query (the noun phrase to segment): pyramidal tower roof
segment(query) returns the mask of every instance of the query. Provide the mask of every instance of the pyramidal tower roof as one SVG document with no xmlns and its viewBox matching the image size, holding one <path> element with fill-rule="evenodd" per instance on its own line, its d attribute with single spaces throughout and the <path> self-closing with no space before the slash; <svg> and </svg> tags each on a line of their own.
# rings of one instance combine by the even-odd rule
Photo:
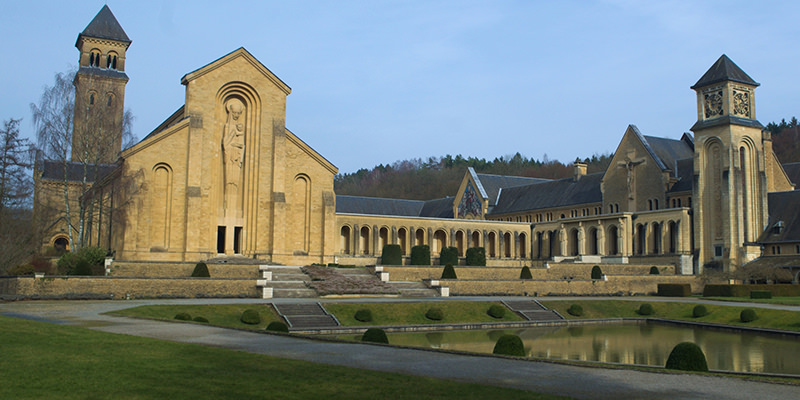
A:
<svg viewBox="0 0 800 400">
<path fill-rule="evenodd" d="M 90 37 L 114 40 L 130 44 L 131 41 L 107 5 L 104 5 L 103 7 L 94 18 L 80 34 L 79 33 L 78 43 L 82 37 Z"/>
<path fill-rule="evenodd" d="M 699 80 L 690 88 L 695 89 L 713 84 L 718 82 L 727 81 L 732 81 L 757 86 L 761 85 L 756 82 L 724 54 L 723 54 Z"/>
</svg>

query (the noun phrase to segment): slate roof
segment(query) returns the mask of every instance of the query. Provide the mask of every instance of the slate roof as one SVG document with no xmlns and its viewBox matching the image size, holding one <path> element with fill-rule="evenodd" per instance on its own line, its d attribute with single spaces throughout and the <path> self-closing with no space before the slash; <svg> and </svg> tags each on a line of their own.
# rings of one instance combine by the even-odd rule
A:
<svg viewBox="0 0 800 400">
<path fill-rule="evenodd" d="M 768 193 L 768 200 L 769 218 L 767 227 L 758 240 L 758 243 L 769 243 L 800 242 L 800 206 L 800 190 Z M 775 229 L 779 224 L 783 227 L 780 229 Z"/>
<path fill-rule="evenodd" d="M 60 181 L 64 179 L 64 165 L 62 162 L 49 160 L 41 160 L 38 167 L 41 172 L 41 178 L 47 180 L 53 180 Z M 87 171 L 87 181 L 92 182 L 101 179 L 111 173 L 117 166 L 116 164 L 89 164 Z M 67 180 L 73 182 L 80 182 L 83 180 L 84 168 L 84 164 L 77 162 L 67 162 Z"/>
<path fill-rule="evenodd" d="M 548 179 L 512 176 L 484 174 L 476 174 L 489 199 L 489 204 L 492 205 L 496 204 L 499 192 L 508 188 L 522 186 L 552 181 Z"/>
<path fill-rule="evenodd" d="M 679 179 L 670 189 L 667 193 L 672 193 L 690 191 L 693 189 L 693 177 L 694 173 L 693 164 L 693 158 L 689 158 L 676 161 L 677 169 L 675 176 Z"/>
<path fill-rule="evenodd" d="M 787 163 L 782 165 L 785 171 L 791 182 L 795 184 L 796 189 L 800 189 L 800 162 L 796 162 L 794 163 Z"/>
<path fill-rule="evenodd" d="M 685 141 L 672 139 L 649 136 L 644 136 L 646 146 L 650 147 L 652 151 L 657 157 L 663 165 L 664 169 L 668 169 L 672 171 L 672 176 L 676 176 L 677 170 L 677 160 L 692 159 L 694 155 L 694 151 Z"/>
<path fill-rule="evenodd" d="M 104 5 L 103 7 L 94 18 L 79 35 L 78 42 L 83 36 L 113 40 L 123 42 L 129 45 L 132 42 L 127 35 L 107 5 Z"/>
<path fill-rule="evenodd" d="M 718 82 L 731 81 L 747 84 L 755 86 L 759 86 L 760 84 L 756 82 L 724 54 L 723 54 L 699 80 L 690 88 L 695 89 L 713 84 Z"/>
<path fill-rule="evenodd" d="M 336 213 L 397 216 L 410 217 L 445 218 L 453 218 L 453 197 L 425 201 L 367 197 L 343 195 L 336 195 Z"/>
<path fill-rule="evenodd" d="M 495 207 L 489 214 L 492 215 L 521 212 L 525 211 L 569 206 L 579 204 L 597 203 L 602 202 L 600 183 L 604 173 L 596 173 L 582 176 L 577 182 L 572 178 L 568 178 L 534 184 L 503 189 Z"/>
<path fill-rule="evenodd" d="M 796 255 L 781 255 L 779 256 L 763 256 L 751 262 L 746 264 L 746 266 L 751 267 L 800 267 L 800 256 Z"/>
</svg>

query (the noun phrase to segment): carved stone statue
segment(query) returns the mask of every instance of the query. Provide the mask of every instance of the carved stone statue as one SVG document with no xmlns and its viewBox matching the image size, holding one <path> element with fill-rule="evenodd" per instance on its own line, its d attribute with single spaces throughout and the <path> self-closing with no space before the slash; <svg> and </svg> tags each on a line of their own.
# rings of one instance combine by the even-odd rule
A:
<svg viewBox="0 0 800 400">
<path fill-rule="evenodd" d="M 231 99 L 226 103 L 227 119 L 223 131 L 222 143 L 224 171 L 226 208 L 233 208 L 238 202 L 241 184 L 243 158 L 245 146 L 244 138 L 245 134 L 245 124 L 241 115 L 244 110 L 244 105 L 239 99 Z"/>
</svg>

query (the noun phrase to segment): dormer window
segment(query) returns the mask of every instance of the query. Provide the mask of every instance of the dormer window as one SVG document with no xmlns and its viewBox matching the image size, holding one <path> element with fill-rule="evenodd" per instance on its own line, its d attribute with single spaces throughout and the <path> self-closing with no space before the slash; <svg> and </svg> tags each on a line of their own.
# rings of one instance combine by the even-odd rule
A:
<svg viewBox="0 0 800 400">
<path fill-rule="evenodd" d="M 779 221 L 773 226 L 772 230 L 772 234 L 774 235 L 778 235 L 782 233 L 784 228 L 784 223 L 783 221 Z"/>
<path fill-rule="evenodd" d="M 95 67 L 99 67 L 100 65 L 101 54 L 99 50 L 92 50 L 90 53 L 89 62 L 89 66 Z"/>
</svg>

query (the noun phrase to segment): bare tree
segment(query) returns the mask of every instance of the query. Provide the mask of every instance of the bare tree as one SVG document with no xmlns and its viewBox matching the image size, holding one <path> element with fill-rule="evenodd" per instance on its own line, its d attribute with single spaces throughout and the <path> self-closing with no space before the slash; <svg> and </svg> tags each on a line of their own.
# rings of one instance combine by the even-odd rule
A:
<svg viewBox="0 0 800 400">
<path fill-rule="evenodd" d="M 32 155 L 32 146 L 28 140 L 19 136 L 19 119 L 11 119 L 4 122 L 0 134 L 0 272 L 5 271 L 10 267 L 16 266 L 29 256 L 32 249 L 33 235 L 30 226 L 30 209 L 31 181 L 28 171 L 31 167 Z"/>
</svg>

